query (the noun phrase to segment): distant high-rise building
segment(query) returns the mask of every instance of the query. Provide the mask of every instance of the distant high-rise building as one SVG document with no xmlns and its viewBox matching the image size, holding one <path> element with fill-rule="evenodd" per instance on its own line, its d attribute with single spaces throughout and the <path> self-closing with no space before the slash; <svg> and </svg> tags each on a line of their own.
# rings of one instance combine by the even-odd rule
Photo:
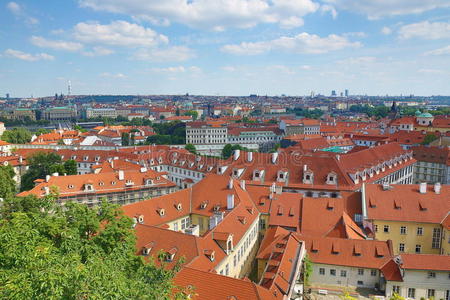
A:
<svg viewBox="0 0 450 300">
<path fill-rule="evenodd" d="M 6 99 L 9 100 L 10 96 L 10 94 L 8 93 L 6 93 Z"/>
<path fill-rule="evenodd" d="M 343 97 L 344 94 L 342 93 L 344 92 L 340 92 L 340 97 Z"/>
<path fill-rule="evenodd" d="M 71 85 L 71 81 L 69 79 L 68 84 L 68 96 L 72 95 L 71 94 L 71 89 L 72 89 Z"/>
<path fill-rule="evenodd" d="M 349 95 L 349 90 L 347 89 L 345 89 L 345 97 L 348 97 Z"/>
<path fill-rule="evenodd" d="M 331 96 L 335 96 L 333 97 L 337 96 L 336 91 L 334 90 L 331 91 Z"/>
</svg>

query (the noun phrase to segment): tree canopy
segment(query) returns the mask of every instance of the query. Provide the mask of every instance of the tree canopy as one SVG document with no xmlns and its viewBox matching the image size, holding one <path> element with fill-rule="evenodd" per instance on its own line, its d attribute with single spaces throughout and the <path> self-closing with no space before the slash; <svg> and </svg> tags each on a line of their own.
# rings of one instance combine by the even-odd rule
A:
<svg viewBox="0 0 450 300">
<path fill-rule="evenodd" d="M 11 197 L 5 200 L 0 212 L 0 299 L 169 299 L 173 288 L 171 280 L 176 271 L 157 267 L 151 262 L 145 263 L 143 259 L 135 254 L 135 237 L 131 219 L 123 214 L 120 207 L 104 202 L 97 208 L 90 208 L 82 204 L 67 203 L 63 210 L 54 204 L 55 195 L 51 195 L 40 199 L 31 196 L 22 198 Z"/>
<path fill-rule="evenodd" d="M 186 144 L 185 149 L 194 154 L 196 154 L 196 149 L 194 145 L 192 144 Z"/>
<path fill-rule="evenodd" d="M 224 159 L 228 159 L 232 155 L 234 150 L 237 150 L 250 151 L 248 148 L 244 147 L 241 146 L 237 144 L 233 145 L 229 144 L 226 144 L 222 150 L 222 156 Z"/>
<path fill-rule="evenodd" d="M 6 198 L 14 195 L 16 191 L 16 183 L 13 179 L 13 178 L 15 174 L 13 169 L 11 165 L 7 165 L 9 166 L 0 166 L 0 198 L 4 199 Z"/>
<path fill-rule="evenodd" d="M 51 152 L 47 153 L 43 152 L 38 152 L 33 155 L 27 158 L 28 162 L 29 168 L 26 173 L 22 176 L 21 185 L 21 191 L 32 189 L 34 186 L 34 180 L 39 179 L 44 179 L 46 175 L 54 173 L 73 175 L 77 174 L 77 168 L 76 162 L 72 160 L 68 160 L 63 163 L 60 156 L 58 154 Z"/>
<path fill-rule="evenodd" d="M 15 128 L 11 130 L 6 130 L 3 134 L 1 138 L 3 140 L 9 143 L 16 144 L 24 144 L 30 142 L 32 137 L 32 133 L 28 130 L 25 128 L 21 127 L 19 128 Z"/>
</svg>

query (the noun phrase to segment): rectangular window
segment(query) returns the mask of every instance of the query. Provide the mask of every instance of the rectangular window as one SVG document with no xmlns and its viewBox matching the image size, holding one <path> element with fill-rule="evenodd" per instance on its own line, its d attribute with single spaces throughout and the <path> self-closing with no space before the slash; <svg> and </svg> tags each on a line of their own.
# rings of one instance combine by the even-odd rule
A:
<svg viewBox="0 0 450 300">
<path fill-rule="evenodd" d="M 340 273 L 341 278 L 342 277 L 346 277 L 347 275 L 347 274 L 346 270 L 341 270 Z"/>
<path fill-rule="evenodd" d="M 419 253 L 417 254 L 421 253 L 421 245 L 416 245 L 415 249 L 415 253 Z"/>
<path fill-rule="evenodd" d="M 422 236 L 423 234 L 423 228 L 421 227 L 417 227 L 417 234 L 418 236 Z"/>
<path fill-rule="evenodd" d="M 404 243 L 400 243 L 399 246 L 399 252 L 404 252 L 405 250 L 405 244 Z"/>
<path fill-rule="evenodd" d="M 364 276 L 364 269 L 360 269 L 362 268 L 358 269 L 358 275 L 362 276 L 363 274 Z"/>
<path fill-rule="evenodd" d="M 428 273 L 428 278 L 436 278 L 436 273 L 431 271 L 429 272 Z"/>
<path fill-rule="evenodd" d="M 325 269 L 323 268 L 319 268 L 319 274 L 321 275 L 325 275 Z"/>
<path fill-rule="evenodd" d="M 435 290 L 433 289 L 428 289 L 427 292 L 427 297 L 430 298 L 435 296 Z"/>
<path fill-rule="evenodd" d="M 408 298 L 415 298 L 415 288 L 408 288 Z"/>
<path fill-rule="evenodd" d="M 377 276 L 377 270 L 373 269 L 371 271 L 371 276 Z"/>
<path fill-rule="evenodd" d="M 441 229 L 439 228 L 435 228 L 433 229 L 432 244 L 432 248 L 434 249 L 438 249 L 440 248 L 441 234 Z"/>
<path fill-rule="evenodd" d="M 234 255 L 233 258 L 233 266 L 236 267 L 237 263 L 237 255 Z"/>
<path fill-rule="evenodd" d="M 177 222 L 173 224 L 174 226 L 174 231 L 178 231 L 178 222 Z"/>
<path fill-rule="evenodd" d="M 374 232 L 377 233 L 378 231 L 378 225 L 374 225 Z"/>
<path fill-rule="evenodd" d="M 407 234 L 407 227 L 405 226 L 401 226 L 400 229 L 400 234 L 405 235 Z"/>
<path fill-rule="evenodd" d="M 383 233 L 389 233 L 389 225 L 384 225 L 383 231 L 385 232 Z"/>
<path fill-rule="evenodd" d="M 400 286 L 393 285 L 392 288 L 393 295 L 395 293 L 399 295 L 400 295 Z"/>
<path fill-rule="evenodd" d="M 363 281 L 357 281 L 357 285 L 364 285 Z"/>
<path fill-rule="evenodd" d="M 330 275 L 332 276 L 336 276 L 336 270 L 334 269 L 330 269 Z"/>
</svg>

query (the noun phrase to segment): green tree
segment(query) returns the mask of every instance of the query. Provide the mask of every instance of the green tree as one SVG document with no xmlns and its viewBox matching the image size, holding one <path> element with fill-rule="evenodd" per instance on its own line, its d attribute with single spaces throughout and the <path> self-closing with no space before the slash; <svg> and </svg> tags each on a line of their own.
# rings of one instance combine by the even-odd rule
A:
<svg viewBox="0 0 450 300">
<path fill-rule="evenodd" d="M 82 126 L 76 125 L 72 128 L 75 130 L 79 131 L 83 133 L 88 131 L 87 129 L 80 127 Z"/>
<path fill-rule="evenodd" d="M 313 272 L 313 264 L 308 255 L 306 255 L 303 261 L 303 268 L 304 284 L 305 286 L 309 286 L 311 277 Z"/>
<path fill-rule="evenodd" d="M 122 146 L 129 146 L 130 144 L 130 137 L 129 133 L 125 132 L 123 132 L 121 136 L 121 140 Z"/>
<path fill-rule="evenodd" d="M 63 163 L 63 164 L 65 171 L 66 174 L 69 175 L 74 175 L 78 174 L 77 168 L 77 164 L 75 160 L 68 160 Z"/>
<path fill-rule="evenodd" d="M 190 110 L 184 113 L 185 116 L 192 116 L 192 118 L 194 121 L 198 119 L 198 112 L 194 110 Z"/>
<path fill-rule="evenodd" d="M 194 145 L 192 144 L 186 144 L 185 149 L 194 154 L 196 154 L 196 149 Z"/>
<path fill-rule="evenodd" d="M 228 159 L 232 154 L 232 145 L 230 144 L 226 144 L 222 150 L 222 156 L 224 159 Z"/>
<path fill-rule="evenodd" d="M 16 183 L 13 178 L 14 178 L 15 174 L 13 169 L 11 165 L 7 165 L 9 166 L 0 166 L 0 198 L 4 199 L 8 197 L 10 197 L 15 194 L 16 190 Z"/>
<path fill-rule="evenodd" d="M 43 128 L 39 128 L 35 133 L 36 136 L 43 135 L 41 134 L 46 134 L 51 132 L 50 130 Z"/>
<path fill-rule="evenodd" d="M 105 202 L 98 208 L 92 208 L 76 203 L 68 203 L 63 210 L 54 205 L 55 196 L 51 195 L 40 199 L 33 197 L 7 199 L 1 208 L 0 229 L 0 299 L 166 299 L 170 299 L 173 288 L 171 281 L 177 269 L 158 268 L 151 262 L 145 263 L 143 259 L 135 254 L 135 238 L 131 219 L 124 215 L 119 207 Z"/>
<path fill-rule="evenodd" d="M 34 186 L 34 180 L 41 178 L 42 180 L 45 176 L 55 172 L 61 173 L 65 172 L 64 168 L 61 164 L 61 158 L 58 154 L 51 152 L 47 153 L 43 152 L 38 152 L 33 155 L 27 158 L 29 168 L 26 173 L 22 176 L 21 183 L 21 191 L 32 189 Z"/>
<path fill-rule="evenodd" d="M 15 128 L 11 130 L 6 130 L 3 134 L 1 138 L 3 140 L 9 143 L 16 144 L 23 144 L 27 143 L 31 141 L 32 133 L 28 130 L 25 128 L 21 127 L 19 128 Z"/>
<path fill-rule="evenodd" d="M 424 138 L 424 140 L 420 143 L 423 145 L 428 145 L 435 140 L 439 138 L 434 134 L 432 133 L 427 133 Z"/>
</svg>

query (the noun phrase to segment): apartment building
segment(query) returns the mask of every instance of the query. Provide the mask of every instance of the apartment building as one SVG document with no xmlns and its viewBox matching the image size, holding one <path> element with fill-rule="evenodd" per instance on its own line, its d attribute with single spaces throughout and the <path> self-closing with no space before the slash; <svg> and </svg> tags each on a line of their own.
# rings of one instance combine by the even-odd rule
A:
<svg viewBox="0 0 450 300">
<path fill-rule="evenodd" d="M 119 170 L 115 171 L 111 168 L 105 168 L 96 174 L 60 176 L 56 173 L 52 175 L 47 175 L 45 179 L 38 179 L 34 188 L 28 191 L 19 193 L 18 196 L 34 195 L 38 197 L 42 197 L 51 193 L 52 189 L 56 188 L 58 195 L 57 203 L 63 205 L 68 202 L 74 202 L 86 204 L 90 206 L 98 205 L 101 201 L 106 200 L 111 203 L 123 205 L 140 201 L 146 199 L 171 193 L 176 190 L 176 185 L 166 178 L 166 174 L 157 172 L 143 168 L 139 170 Z"/>
<path fill-rule="evenodd" d="M 303 134 L 310 135 L 316 134 L 320 134 L 320 122 L 317 120 L 303 118 L 305 119 L 293 120 L 281 120 L 279 127 L 280 129 L 284 131 L 285 135 Z"/>
<path fill-rule="evenodd" d="M 415 166 L 414 175 L 414 183 L 426 182 L 430 184 L 438 183 L 445 184 L 450 184 L 450 151 L 449 147 L 442 147 L 420 146 L 412 147 L 413 155 L 417 162 Z"/>
<path fill-rule="evenodd" d="M 72 107 L 52 107 L 46 109 L 42 111 L 42 117 L 44 120 L 53 121 L 70 121 L 76 118 L 76 109 Z"/>
<path fill-rule="evenodd" d="M 100 117 L 109 118 L 115 118 L 118 116 L 117 112 L 115 108 L 87 108 L 85 111 L 86 118 L 96 118 Z"/>
<path fill-rule="evenodd" d="M 186 126 L 186 144 L 193 144 L 196 148 L 199 153 L 214 155 L 220 155 L 223 148 L 228 142 L 228 129 L 226 124 L 201 122 L 189 122 Z"/>
<path fill-rule="evenodd" d="M 373 232 L 373 237 L 378 240 L 393 240 L 394 254 L 440 254 L 445 252 L 449 247 L 445 245 L 447 242 L 442 235 L 445 229 L 445 221 L 450 209 L 450 187 L 438 184 L 429 187 L 425 182 L 419 185 L 382 185 L 368 184 L 362 190 L 362 197 L 363 217 L 365 226 L 368 230 Z"/>
<path fill-rule="evenodd" d="M 399 268 L 395 272 L 401 276 L 395 280 L 386 279 L 386 296 L 389 297 L 395 293 L 408 299 L 441 299 L 450 300 L 450 256 L 446 255 L 420 254 L 402 254 L 397 256 L 393 260 L 395 263 L 393 268 Z"/>
</svg>

